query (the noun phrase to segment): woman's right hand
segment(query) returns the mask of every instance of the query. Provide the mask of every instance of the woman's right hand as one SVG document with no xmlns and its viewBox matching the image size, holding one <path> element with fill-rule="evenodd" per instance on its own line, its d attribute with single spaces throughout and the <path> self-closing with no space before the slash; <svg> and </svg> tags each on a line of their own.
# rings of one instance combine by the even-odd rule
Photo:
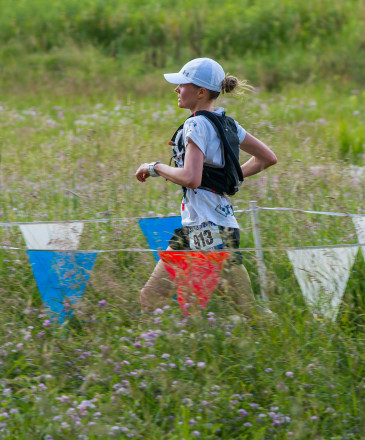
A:
<svg viewBox="0 0 365 440">
<path fill-rule="evenodd" d="M 141 164 L 139 168 L 137 170 L 135 174 L 136 178 L 141 182 L 145 182 L 148 177 L 150 177 L 150 175 L 148 171 L 148 168 L 149 164 L 147 163 L 143 163 L 145 164 Z"/>
</svg>

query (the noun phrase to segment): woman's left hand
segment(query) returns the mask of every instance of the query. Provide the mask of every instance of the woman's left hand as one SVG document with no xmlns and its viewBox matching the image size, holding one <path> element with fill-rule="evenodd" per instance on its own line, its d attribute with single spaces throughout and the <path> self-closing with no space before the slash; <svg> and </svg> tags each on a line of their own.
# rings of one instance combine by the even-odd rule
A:
<svg viewBox="0 0 365 440">
<path fill-rule="evenodd" d="M 136 178 L 141 182 L 145 182 L 148 177 L 150 177 L 150 175 L 148 171 L 148 168 L 149 164 L 147 163 L 143 163 L 145 164 L 141 164 L 139 168 L 137 170 L 135 174 Z"/>
<path fill-rule="evenodd" d="M 241 167 L 244 177 L 248 177 L 258 173 L 267 168 L 277 163 L 277 159 L 275 154 L 262 142 L 247 132 L 245 138 L 240 145 L 240 149 L 248 153 L 253 156 L 244 164 Z"/>
</svg>

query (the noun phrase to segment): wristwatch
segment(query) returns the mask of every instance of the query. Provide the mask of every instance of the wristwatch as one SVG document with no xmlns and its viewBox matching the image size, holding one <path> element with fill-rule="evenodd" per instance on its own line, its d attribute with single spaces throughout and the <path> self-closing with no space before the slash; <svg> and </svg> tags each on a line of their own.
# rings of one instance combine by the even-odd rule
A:
<svg viewBox="0 0 365 440">
<path fill-rule="evenodd" d="M 156 172 L 154 168 L 156 164 L 161 163 L 160 161 L 155 161 L 157 162 L 153 162 L 148 165 L 148 171 L 150 176 L 153 177 L 159 177 L 160 175 Z"/>
</svg>

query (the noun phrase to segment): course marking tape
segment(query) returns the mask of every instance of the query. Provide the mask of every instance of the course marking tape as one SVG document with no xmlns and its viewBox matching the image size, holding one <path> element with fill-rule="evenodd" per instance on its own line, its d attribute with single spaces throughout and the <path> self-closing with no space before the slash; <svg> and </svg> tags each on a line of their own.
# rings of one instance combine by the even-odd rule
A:
<svg viewBox="0 0 365 440">
<path fill-rule="evenodd" d="M 195 251 L 191 250 L 163 250 L 163 252 L 187 253 L 198 252 L 220 252 L 225 251 L 230 252 L 245 251 L 249 252 L 261 250 L 262 251 L 280 251 L 312 249 L 332 249 L 337 248 L 360 247 L 364 247 L 365 244 L 359 243 L 354 244 L 326 245 L 287 247 L 276 247 L 256 248 L 252 247 L 248 248 L 221 249 L 199 250 Z M 92 249 L 88 250 L 57 250 L 51 249 L 46 252 L 67 253 L 104 253 L 127 252 L 158 252 L 162 249 L 151 249 L 129 248 L 119 249 L 95 250 Z M 30 249 L 6 246 L 0 246 L 0 249 L 7 250 L 29 251 Z M 44 249 L 31 249 L 31 252 L 38 251 L 44 252 Z"/>
</svg>

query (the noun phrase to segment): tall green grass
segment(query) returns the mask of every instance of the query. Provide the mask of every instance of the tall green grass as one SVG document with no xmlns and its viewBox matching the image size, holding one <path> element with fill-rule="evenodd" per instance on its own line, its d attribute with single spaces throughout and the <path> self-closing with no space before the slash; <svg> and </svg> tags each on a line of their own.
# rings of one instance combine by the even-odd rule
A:
<svg viewBox="0 0 365 440">
<path fill-rule="evenodd" d="M 365 19 L 365 10 L 362 2 L 358 0 L 285 1 L 273 0 L 262 2 L 248 0 L 222 3 L 217 1 L 185 2 L 182 7 L 172 0 L 134 3 L 136 1 L 55 0 L 51 4 L 42 0 L 14 2 L 3 0 L 0 20 L 1 62 L 1 73 L 7 80 L 17 75 L 26 80 L 29 75 L 35 80 L 40 73 L 47 73 L 60 78 L 69 77 L 69 70 L 82 70 L 86 76 L 111 71 L 116 75 L 121 71 L 130 75 L 150 74 L 152 68 L 175 68 L 192 57 L 208 56 L 221 60 L 232 60 L 236 71 L 240 71 L 255 83 L 271 88 L 281 86 L 290 81 L 301 82 L 329 76 L 357 82 L 362 82 L 364 66 L 364 39 L 362 30 Z"/>
<path fill-rule="evenodd" d="M 124 98 L 106 95 L 42 97 L 39 105 L 35 95 L 14 96 L 2 105 L 1 180 L 0 214 L 3 221 L 27 221 L 138 217 L 178 214 L 182 191 L 177 186 L 158 178 L 141 185 L 133 175 L 141 162 L 159 160 L 168 163 L 172 154 L 167 143 L 176 128 L 188 114 L 176 107 L 176 95 L 171 87 L 164 97 Z M 243 99 L 223 98 L 218 102 L 251 133 L 274 149 L 280 164 L 262 173 L 246 180 L 241 190 L 232 200 L 236 209 L 250 208 L 249 201 L 256 200 L 259 206 L 284 207 L 309 210 L 357 213 L 362 213 L 365 196 L 364 173 L 364 138 L 359 138 L 365 112 L 364 94 L 357 90 L 336 88 L 329 85 L 291 88 L 281 93 L 258 92 Z M 337 218 L 310 214 L 261 211 L 260 224 L 263 245 L 279 247 L 355 243 L 357 239 L 351 218 Z M 146 246 L 136 221 L 86 225 L 81 247 L 87 249 L 137 248 Z M 118 275 L 121 270 L 128 278 L 132 275 L 128 267 L 140 267 L 143 260 L 143 277 L 135 280 L 136 292 L 153 268 L 153 258 L 149 255 L 122 254 L 110 258 L 110 276 L 114 287 L 119 286 Z M 277 292 L 299 290 L 285 252 L 264 254 Z M 361 277 L 363 262 L 359 256 L 358 267 L 352 274 L 353 280 L 347 297 L 355 315 L 363 306 Z M 253 240 L 250 217 L 246 214 L 237 214 L 242 231 L 242 247 L 253 247 Z M 1 231 L 3 241 L 19 247 L 25 246 L 17 227 Z M 251 253 L 247 253 L 245 261 L 252 275 L 255 289 L 258 293 L 256 261 Z M 344 149 L 344 126 L 348 131 L 348 146 L 354 136 L 357 148 Z M 23 276 L 32 283 L 28 268 Z M 240 161 L 247 160 L 243 153 Z"/>
</svg>

